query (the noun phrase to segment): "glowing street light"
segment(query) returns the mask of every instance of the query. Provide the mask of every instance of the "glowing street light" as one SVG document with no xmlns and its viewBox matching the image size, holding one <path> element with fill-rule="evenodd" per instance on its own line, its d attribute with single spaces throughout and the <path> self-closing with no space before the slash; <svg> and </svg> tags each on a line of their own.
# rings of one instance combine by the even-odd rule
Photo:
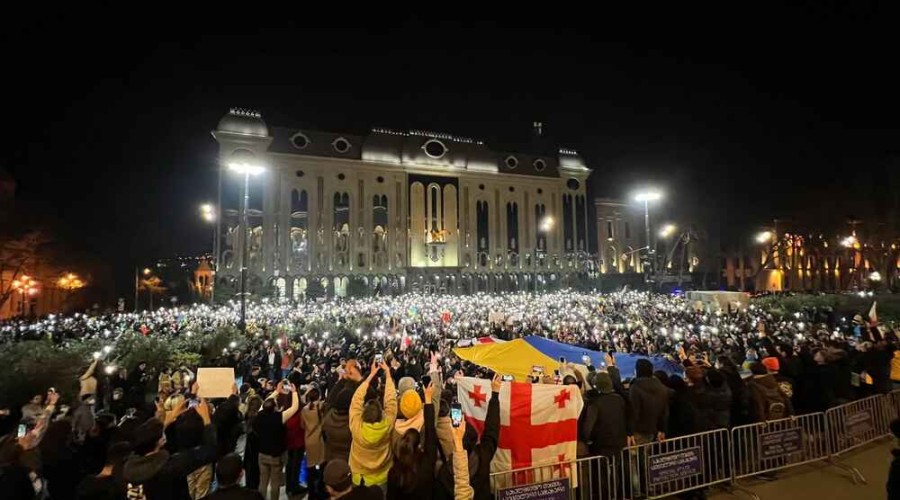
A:
<svg viewBox="0 0 900 500">
<path fill-rule="evenodd" d="M 673 224 L 667 224 L 660 230 L 659 235 L 659 236 L 663 238 L 667 238 L 672 235 L 676 231 L 677 227 Z"/>
<path fill-rule="evenodd" d="M 200 212 L 202 217 L 204 221 L 212 223 L 216 220 L 216 216 L 215 209 L 213 205 L 209 203 L 205 203 L 200 206 Z"/>
<path fill-rule="evenodd" d="M 13 280 L 11 284 L 12 288 L 18 291 L 21 294 L 20 311 L 23 318 L 26 313 L 26 296 L 38 294 L 37 282 L 32 278 L 26 275 L 22 275 L 19 279 Z"/>
<path fill-rule="evenodd" d="M 651 256 L 655 254 L 655 250 L 651 242 L 651 233 L 649 213 L 649 202 L 653 201 L 657 201 L 661 199 L 662 195 L 659 191 L 651 190 L 647 190 L 645 191 L 641 191 L 635 194 L 634 199 L 638 202 L 643 202 L 645 215 L 645 245 L 648 250 L 648 256 Z M 653 265 L 653 259 L 649 257 L 648 261 L 650 266 L 650 274 L 654 272 Z"/>
<path fill-rule="evenodd" d="M 635 201 L 642 202 L 656 201 L 662 199 L 662 194 L 657 191 L 645 191 L 637 193 L 634 197 Z"/>
<path fill-rule="evenodd" d="M 761 244 L 766 243 L 771 241 L 774 235 L 771 231 L 766 230 L 761 232 L 757 234 L 755 238 L 757 243 Z"/>
<path fill-rule="evenodd" d="M 841 240 L 841 245 L 847 248 L 855 247 L 858 243 L 858 242 L 857 238 L 853 235 L 851 235 L 846 237 Z"/>
<path fill-rule="evenodd" d="M 880 273 L 877 271 L 875 271 L 871 273 L 870 272 L 869 279 L 874 282 L 878 282 L 881 281 L 882 277 Z"/>
<path fill-rule="evenodd" d="M 553 228 L 555 221 L 552 216 L 545 216 L 541 221 L 540 227 L 541 231 L 545 232 L 549 232 Z"/>
</svg>

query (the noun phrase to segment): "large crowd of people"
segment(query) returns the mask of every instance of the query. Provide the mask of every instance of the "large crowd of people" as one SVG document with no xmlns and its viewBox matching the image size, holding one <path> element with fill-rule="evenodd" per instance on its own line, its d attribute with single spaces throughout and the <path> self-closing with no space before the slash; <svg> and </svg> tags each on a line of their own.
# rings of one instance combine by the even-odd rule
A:
<svg viewBox="0 0 900 500">
<path fill-rule="evenodd" d="M 573 366 L 560 366 L 561 378 L 536 377 L 532 382 L 576 385 L 585 402 L 578 424 L 578 456 L 617 456 L 624 448 L 704 431 L 820 411 L 858 398 L 890 391 L 900 380 L 900 353 L 895 329 L 855 314 L 812 309 L 781 317 L 755 306 L 712 312 L 700 310 L 679 296 L 632 292 L 601 295 L 564 291 L 544 294 L 411 295 L 295 304 L 260 302 L 248 306 L 246 335 L 215 355 L 214 365 L 234 368 L 236 380 L 231 396 L 210 401 L 198 396 L 196 367 L 182 364 L 120 366 L 115 343 L 132 335 L 174 340 L 236 326 L 241 316 L 235 304 L 189 306 L 136 313 L 84 314 L 0 323 L 0 346 L 30 340 L 49 342 L 60 349 L 100 339 L 109 346 L 85 360 L 76 394 L 47 388 L 28 401 L 0 401 L 0 490 L 5 498 L 199 499 L 264 498 L 386 498 L 491 499 L 490 462 L 498 446 L 499 404 L 493 396 L 481 435 L 463 422 L 455 427 L 449 413 L 456 397 L 455 381 L 458 376 L 489 378 L 495 395 L 503 382 L 500 375 L 457 358 L 452 349 L 488 335 L 505 341 L 532 334 L 610 354 L 604 366 L 577 373 Z M 649 360 L 638 360 L 635 373 L 622 375 L 615 365 L 615 351 L 667 357 L 683 365 L 684 376 L 655 372 Z"/>
</svg>

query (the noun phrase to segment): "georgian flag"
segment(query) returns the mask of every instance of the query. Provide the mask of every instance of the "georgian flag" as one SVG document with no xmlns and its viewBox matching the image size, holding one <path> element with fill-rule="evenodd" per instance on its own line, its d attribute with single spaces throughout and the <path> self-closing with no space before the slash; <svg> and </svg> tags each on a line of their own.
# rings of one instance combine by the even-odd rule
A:
<svg viewBox="0 0 900 500">
<path fill-rule="evenodd" d="M 576 459 L 577 447 L 577 422 L 583 406 L 582 397 L 577 387 L 546 384 L 534 384 L 518 382 L 503 382 L 499 393 L 500 419 L 499 444 L 491 465 L 491 473 L 543 466 L 520 474 L 504 475 L 495 478 L 494 486 L 498 488 L 564 477 L 571 478 L 573 487 L 577 486 L 574 467 L 570 463 Z M 464 377 L 457 379 L 458 398 L 468 425 L 473 426 L 480 436 L 483 432 L 487 409 L 492 393 L 490 380 Z"/>
</svg>

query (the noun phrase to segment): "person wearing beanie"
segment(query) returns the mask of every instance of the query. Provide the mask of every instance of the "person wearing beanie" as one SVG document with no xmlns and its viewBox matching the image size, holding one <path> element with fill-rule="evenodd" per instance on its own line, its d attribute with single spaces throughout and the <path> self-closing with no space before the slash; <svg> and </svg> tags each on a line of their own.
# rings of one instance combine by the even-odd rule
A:
<svg viewBox="0 0 900 500">
<path fill-rule="evenodd" d="M 349 462 L 354 484 L 377 485 L 384 485 L 387 481 L 388 472 L 393 464 L 393 457 L 391 451 L 391 435 L 398 409 L 396 390 L 388 365 L 383 361 L 380 366 L 373 361 L 368 377 L 357 388 L 352 399 L 349 414 L 349 425 L 352 437 Z M 380 369 L 384 371 L 385 377 L 383 404 L 376 399 L 365 401 L 369 386 Z"/>
<path fill-rule="evenodd" d="M 390 500 L 412 498 L 427 498 L 432 496 L 437 458 L 437 441 L 435 421 L 435 408 L 433 402 L 434 384 L 430 383 L 425 389 L 424 393 L 426 401 L 424 408 L 415 410 L 420 414 L 424 414 L 423 430 L 411 429 L 404 433 L 397 441 L 392 444 L 393 464 L 388 474 L 386 498 Z M 418 398 L 418 394 L 413 391 L 407 391 L 407 394 L 412 393 Z"/>
<path fill-rule="evenodd" d="M 328 462 L 323 471 L 323 480 L 329 499 L 356 500 L 382 500 L 385 496 L 380 488 L 372 486 L 355 486 L 352 480 L 352 476 L 350 467 L 346 460 L 339 459 L 335 459 Z"/>
<path fill-rule="evenodd" d="M 770 374 L 774 377 L 777 382 L 782 393 L 784 393 L 794 404 L 795 385 L 795 381 L 791 378 L 781 373 L 780 368 L 780 360 L 776 357 L 767 357 L 762 360 L 762 363 Z"/>
<path fill-rule="evenodd" d="M 636 363 L 636 377 L 630 386 L 629 395 L 632 411 L 632 419 L 633 441 L 637 444 L 643 444 L 665 439 L 668 418 L 670 394 L 668 388 L 653 376 L 653 367 L 648 359 L 639 359 Z"/>
</svg>

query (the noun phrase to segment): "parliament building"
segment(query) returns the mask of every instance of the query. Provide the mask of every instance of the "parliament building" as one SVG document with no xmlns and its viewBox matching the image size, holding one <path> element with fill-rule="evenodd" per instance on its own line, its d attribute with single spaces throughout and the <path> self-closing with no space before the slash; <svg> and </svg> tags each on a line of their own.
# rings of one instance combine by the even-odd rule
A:
<svg viewBox="0 0 900 500">
<path fill-rule="evenodd" d="M 246 262 L 248 292 L 298 300 L 308 297 L 358 295 L 415 291 L 431 293 L 471 293 L 479 291 L 545 290 L 558 287 L 593 264 L 588 255 L 588 210 L 585 184 L 590 171 L 576 151 L 548 145 L 537 122 L 531 140 L 517 149 L 494 148 L 478 140 L 430 131 L 374 129 L 363 135 L 268 126 L 258 112 L 232 108 L 220 121 L 213 134 L 219 146 L 219 183 L 215 277 L 216 295 L 226 298 L 239 291 L 241 262 Z"/>
</svg>

